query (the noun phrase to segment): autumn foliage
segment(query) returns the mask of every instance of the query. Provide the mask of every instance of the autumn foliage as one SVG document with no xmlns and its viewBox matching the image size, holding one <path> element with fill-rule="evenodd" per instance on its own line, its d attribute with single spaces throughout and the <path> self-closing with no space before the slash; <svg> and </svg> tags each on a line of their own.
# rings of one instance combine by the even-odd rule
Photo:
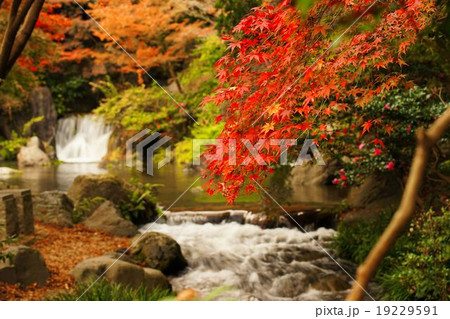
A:
<svg viewBox="0 0 450 319">
<path fill-rule="evenodd" d="M 95 38 L 102 42 L 105 46 L 90 51 L 89 56 L 93 58 L 96 64 L 105 66 L 109 72 L 130 73 L 137 74 L 142 83 L 145 71 L 153 67 L 161 67 L 169 72 L 171 77 L 176 80 L 174 63 L 179 62 L 188 57 L 188 53 L 197 38 L 206 36 L 212 30 L 205 21 L 189 19 L 181 8 L 177 8 L 175 1 L 148 0 L 138 1 L 104 0 L 89 5 L 87 11 L 101 26 L 91 22 L 90 31 Z M 133 58 L 124 53 L 125 49 Z M 121 48 L 116 42 L 120 43 Z"/>
<path fill-rule="evenodd" d="M 205 102 L 213 102 L 218 106 L 225 108 L 225 112 L 216 121 L 225 120 L 225 126 L 219 137 L 224 140 L 224 160 L 209 160 L 206 173 L 208 193 L 221 192 L 231 203 L 243 187 L 248 192 L 255 191 L 256 186 L 252 179 L 261 182 L 271 170 L 274 163 L 278 162 L 281 147 L 270 144 L 270 139 L 296 139 L 308 136 L 315 139 L 317 143 L 332 138 L 334 133 L 331 125 L 331 117 L 338 112 L 344 112 L 354 105 L 362 108 L 376 96 L 381 96 L 393 88 L 411 86 L 411 83 L 405 83 L 402 71 L 404 53 L 415 41 L 418 33 L 428 25 L 434 10 L 434 1 L 401 1 L 391 0 L 375 2 L 368 0 L 345 1 L 340 0 L 319 0 L 306 12 L 300 12 L 288 1 L 284 1 L 277 7 L 267 6 L 256 8 L 234 28 L 232 35 L 224 38 L 228 43 L 228 53 L 217 62 L 217 76 L 220 82 L 219 87 Z M 248 139 L 254 146 L 258 140 L 263 140 L 259 152 L 267 165 L 259 165 L 254 159 L 247 165 L 229 165 L 228 154 L 233 145 L 228 140 L 232 138 L 239 140 Z M 237 163 L 241 163 L 249 155 L 245 146 L 238 142 L 231 153 L 236 153 Z M 351 128 L 365 134 L 379 120 L 370 119 Z M 213 147 L 205 155 L 216 154 Z M 387 131 L 393 128 L 383 127 Z"/>
</svg>

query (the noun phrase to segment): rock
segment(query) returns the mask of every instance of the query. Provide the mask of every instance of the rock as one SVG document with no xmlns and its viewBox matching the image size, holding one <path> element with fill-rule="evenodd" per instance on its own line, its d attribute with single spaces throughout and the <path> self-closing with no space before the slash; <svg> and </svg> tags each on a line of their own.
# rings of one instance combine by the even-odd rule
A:
<svg viewBox="0 0 450 319">
<path fill-rule="evenodd" d="M 123 218 L 120 213 L 112 202 L 106 201 L 99 206 L 83 223 L 87 227 L 104 231 L 113 235 L 123 237 L 131 237 L 137 234 L 137 227 L 130 221 Z"/>
<path fill-rule="evenodd" d="M 291 173 L 292 183 L 294 187 L 297 185 L 307 186 L 314 185 L 322 185 L 322 186 L 330 184 L 333 175 L 338 168 L 337 161 L 330 161 L 324 166 L 315 164 L 298 165 L 294 167 Z"/>
<path fill-rule="evenodd" d="M 198 300 L 199 298 L 199 294 L 197 291 L 190 288 L 186 289 L 185 289 L 179 292 L 176 297 L 176 301 L 191 301 Z"/>
<path fill-rule="evenodd" d="M 347 278 L 342 278 L 335 275 L 326 275 L 311 285 L 311 288 L 316 290 L 334 292 L 343 291 L 349 289 L 351 285 L 348 282 Z"/>
<path fill-rule="evenodd" d="M 14 169 L 7 167 L 0 167 L 0 177 L 7 177 L 15 175 L 17 175 L 21 174 L 21 171 L 19 170 Z"/>
<path fill-rule="evenodd" d="M 171 285 L 165 276 L 158 270 L 140 267 L 134 264 L 104 256 L 86 260 L 76 265 L 72 272 L 76 282 L 85 284 L 95 280 L 105 272 L 104 277 L 108 282 L 118 284 L 125 285 L 133 288 L 137 288 L 142 285 L 148 289 L 148 291 L 152 291 L 156 289 L 165 290 L 171 289 Z"/>
<path fill-rule="evenodd" d="M 41 150 L 39 146 L 39 138 L 34 136 L 35 137 L 31 137 L 26 146 L 21 148 L 17 156 L 18 163 L 19 167 L 45 166 L 50 165 L 50 160 L 46 153 Z"/>
<path fill-rule="evenodd" d="M 68 192 L 68 197 L 70 198 L 77 204 L 84 199 L 103 198 L 112 202 L 117 205 L 128 200 L 128 194 L 122 182 L 117 178 L 111 175 L 92 175 L 85 175 L 77 176 Z"/>
<path fill-rule="evenodd" d="M 19 229 L 21 234 L 28 235 L 34 233 L 34 223 L 33 208 L 31 192 L 29 189 L 11 189 L 7 190 L 0 190 L 0 196 L 10 194 L 14 196 L 17 208 Z"/>
<path fill-rule="evenodd" d="M 46 87 L 40 87 L 32 90 L 29 99 L 32 111 L 32 117 L 34 118 L 42 116 L 45 118 L 41 121 L 33 124 L 32 130 L 40 140 L 48 144 L 52 142 L 55 136 L 56 129 L 57 123 L 57 113 L 53 101 L 50 89 Z"/>
<path fill-rule="evenodd" d="M 41 221 L 45 223 L 49 223 L 57 225 L 63 227 L 73 227 L 72 219 L 72 215 L 74 208 L 73 202 L 69 199 L 65 192 L 57 191 L 47 191 L 33 197 L 34 218 Z"/>
<path fill-rule="evenodd" d="M 375 174 L 368 177 L 360 187 L 353 187 L 350 192 L 347 200 L 349 205 L 355 207 L 379 208 L 396 207 L 400 204 L 402 193 L 402 188 L 396 180 L 389 175 L 383 174 Z"/>
<path fill-rule="evenodd" d="M 182 254 L 179 244 L 172 238 L 164 234 L 156 232 L 148 232 L 143 235 L 135 244 L 130 253 L 130 256 L 134 259 L 140 262 L 144 262 L 146 266 L 160 270 L 167 275 L 172 275 L 177 273 L 184 269 L 187 265 L 187 261 Z"/>
<path fill-rule="evenodd" d="M 47 279 L 51 276 L 46 266 L 44 258 L 39 251 L 25 246 L 16 246 L 10 248 L 3 253 L 12 255 L 11 260 L 7 259 L 6 262 L 0 262 L 0 281 L 4 281 L 2 277 L 8 274 L 12 276 L 5 282 L 16 283 L 20 283 L 24 285 L 29 285 L 35 283 L 39 286 L 45 286 Z"/>
<path fill-rule="evenodd" d="M 0 262 L 0 282 L 4 283 L 15 284 L 18 282 L 17 279 L 15 268 L 14 266 L 5 264 L 5 263 Z"/>
<path fill-rule="evenodd" d="M 107 174 L 105 175 L 84 175 L 76 177 L 67 195 L 74 201 L 76 210 L 80 207 L 85 208 L 89 202 L 93 204 L 84 215 L 89 216 L 97 207 L 95 202 L 102 202 L 107 200 L 115 204 L 121 211 L 122 215 L 130 217 L 130 221 L 137 225 L 145 224 L 154 220 L 158 215 L 158 210 L 156 205 L 151 196 L 145 196 L 139 200 L 139 203 L 131 200 L 132 194 L 136 189 L 136 186 L 124 183 L 116 177 Z M 134 214 L 137 205 L 140 205 L 139 214 Z M 144 194 L 142 193 L 138 197 Z"/>
<path fill-rule="evenodd" d="M 119 259 L 122 261 L 138 265 L 138 262 L 129 257 L 127 254 L 122 254 L 122 252 L 121 252 L 115 251 L 117 252 L 108 252 L 102 255 L 105 257 L 108 257 L 114 259 L 114 260 Z"/>
<path fill-rule="evenodd" d="M 19 213 L 15 197 L 11 194 L 5 193 L 0 192 L 0 241 L 19 235 L 20 226 L 19 225 Z"/>
</svg>

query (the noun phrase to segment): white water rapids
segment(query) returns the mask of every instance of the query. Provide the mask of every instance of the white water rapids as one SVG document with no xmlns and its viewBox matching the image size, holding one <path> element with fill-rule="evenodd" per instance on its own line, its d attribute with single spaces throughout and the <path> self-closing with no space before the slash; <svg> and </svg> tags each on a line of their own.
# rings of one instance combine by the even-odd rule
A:
<svg viewBox="0 0 450 319">
<path fill-rule="evenodd" d="M 104 124 L 102 119 L 94 115 L 86 115 L 82 116 L 73 116 L 59 120 L 56 135 L 56 153 L 59 160 L 69 163 L 89 163 L 100 162 L 103 157 L 107 154 L 107 147 L 109 138 L 112 133 L 112 128 Z"/>
<path fill-rule="evenodd" d="M 197 290 L 204 296 L 221 287 L 231 287 L 221 297 L 221 299 L 252 300 L 342 300 L 352 281 L 309 235 L 294 229 L 281 228 L 269 229 L 262 229 L 258 226 L 247 224 L 242 225 L 235 222 L 216 224 L 207 223 L 202 225 L 192 223 L 170 224 L 170 219 L 168 224 L 155 224 L 148 230 L 164 233 L 175 239 L 180 245 L 189 264 L 188 271 L 170 279 L 175 291 L 190 288 Z M 321 246 L 326 246 L 335 234 L 335 230 L 320 228 L 309 233 Z M 352 265 L 341 259 L 336 260 L 347 269 L 352 269 Z"/>
</svg>

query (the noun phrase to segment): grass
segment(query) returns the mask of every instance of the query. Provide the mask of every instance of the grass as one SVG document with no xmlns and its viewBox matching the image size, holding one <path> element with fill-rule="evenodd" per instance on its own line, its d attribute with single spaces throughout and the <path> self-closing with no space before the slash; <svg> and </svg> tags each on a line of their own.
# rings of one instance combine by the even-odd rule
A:
<svg viewBox="0 0 450 319">
<path fill-rule="evenodd" d="M 142 286 L 136 289 L 118 284 L 111 284 L 104 280 L 100 280 L 94 285 L 81 297 L 80 301 L 149 301 L 172 300 L 175 296 L 170 290 L 159 290 L 149 291 Z M 90 285 L 89 283 L 84 285 L 79 285 L 73 290 L 67 293 L 60 293 L 48 299 L 51 301 L 75 301 L 83 294 Z"/>
</svg>

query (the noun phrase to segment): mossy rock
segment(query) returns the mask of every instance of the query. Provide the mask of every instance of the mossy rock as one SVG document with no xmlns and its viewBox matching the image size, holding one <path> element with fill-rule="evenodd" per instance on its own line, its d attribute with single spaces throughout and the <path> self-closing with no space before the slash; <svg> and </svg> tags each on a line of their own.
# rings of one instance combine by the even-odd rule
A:
<svg viewBox="0 0 450 319">
<path fill-rule="evenodd" d="M 157 269 L 161 271 L 166 275 L 174 275 L 186 268 L 188 264 L 181 251 L 180 245 L 171 237 L 161 233 L 155 232 L 147 232 L 137 242 L 133 248 L 131 249 L 130 256 L 137 261 L 145 264 L 146 267 Z"/>
<path fill-rule="evenodd" d="M 77 176 L 68 192 L 68 197 L 73 200 L 75 204 L 77 204 L 85 199 L 103 198 L 112 202 L 117 205 L 128 200 L 128 193 L 122 181 L 112 175 L 95 175 L 91 174 L 89 175 L 85 175 Z"/>
</svg>

